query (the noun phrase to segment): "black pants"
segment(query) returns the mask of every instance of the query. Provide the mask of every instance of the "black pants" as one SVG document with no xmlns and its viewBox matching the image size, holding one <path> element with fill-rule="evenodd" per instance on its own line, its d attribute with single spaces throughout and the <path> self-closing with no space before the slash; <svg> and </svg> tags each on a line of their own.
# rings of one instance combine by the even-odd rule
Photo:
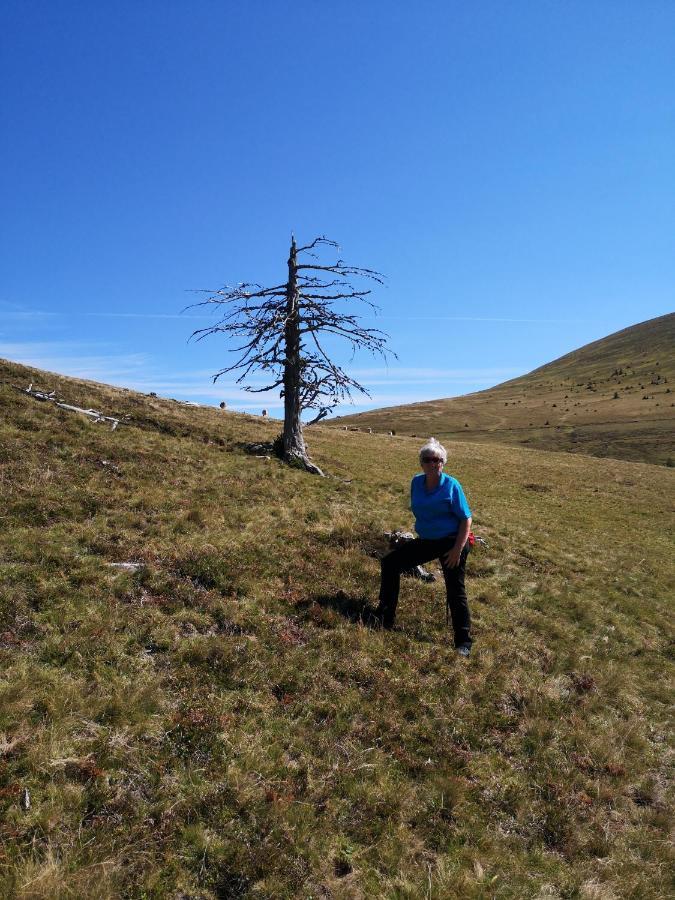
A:
<svg viewBox="0 0 675 900">
<path fill-rule="evenodd" d="M 468 542 L 463 549 L 458 566 L 450 569 L 441 558 L 455 544 L 456 535 L 439 539 L 417 539 L 401 544 L 381 559 L 381 579 L 378 612 L 381 616 L 383 624 L 390 628 L 394 623 L 400 587 L 400 575 L 402 571 L 438 558 L 441 563 L 446 587 L 448 606 L 451 614 L 454 633 L 455 646 L 472 644 L 470 632 L 470 616 L 465 585 L 465 570 L 468 553 Z"/>
</svg>

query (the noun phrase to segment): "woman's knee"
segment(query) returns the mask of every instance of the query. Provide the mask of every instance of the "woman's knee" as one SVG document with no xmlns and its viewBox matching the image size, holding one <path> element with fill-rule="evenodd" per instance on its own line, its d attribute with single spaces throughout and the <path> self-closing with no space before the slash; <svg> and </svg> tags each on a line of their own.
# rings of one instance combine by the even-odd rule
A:
<svg viewBox="0 0 675 900">
<path fill-rule="evenodd" d="M 381 558 L 381 567 L 383 572 L 391 572 L 400 571 L 403 566 L 402 565 L 401 555 L 399 551 L 394 550 Z"/>
</svg>

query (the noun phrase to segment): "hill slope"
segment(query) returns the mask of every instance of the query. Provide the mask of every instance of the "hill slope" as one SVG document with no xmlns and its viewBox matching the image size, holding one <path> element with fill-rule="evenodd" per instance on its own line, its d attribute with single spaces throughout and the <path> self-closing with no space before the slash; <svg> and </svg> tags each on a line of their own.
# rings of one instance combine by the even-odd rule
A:
<svg viewBox="0 0 675 900">
<path fill-rule="evenodd" d="M 661 898 L 668 896 L 668 747 L 669 661 L 668 601 L 674 587 L 669 505 L 675 473 L 663 467 L 479 444 L 451 444 L 453 471 L 461 478 L 490 549 L 470 556 L 468 582 L 475 625 L 476 649 L 468 661 L 455 657 L 445 626 L 441 583 L 403 582 L 399 632 L 372 632 L 359 624 L 359 614 L 376 594 L 382 530 L 411 524 L 406 508 L 409 477 L 416 469 L 417 440 L 312 429 L 307 433 L 315 460 L 335 477 L 319 479 L 245 451 L 248 442 L 272 439 L 278 424 L 253 417 L 196 408 L 0 363 L 0 667 L 0 896 L 184 898 L 263 897 Z M 31 381 L 75 404 L 133 418 L 115 430 L 12 390 Z M 134 572 L 110 564 L 141 563 Z"/>
<path fill-rule="evenodd" d="M 350 425 L 379 431 L 436 436 L 440 439 L 499 442 L 550 450 L 561 450 L 664 464 L 675 459 L 673 436 L 675 425 L 675 313 L 636 325 L 585 346 L 526 375 L 481 392 L 459 397 L 376 410 L 336 420 L 338 425 Z"/>
</svg>

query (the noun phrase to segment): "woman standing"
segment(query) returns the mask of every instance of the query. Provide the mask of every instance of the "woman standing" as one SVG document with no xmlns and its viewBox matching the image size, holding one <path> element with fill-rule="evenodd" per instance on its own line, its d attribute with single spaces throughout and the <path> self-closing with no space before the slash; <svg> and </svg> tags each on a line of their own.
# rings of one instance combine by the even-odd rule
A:
<svg viewBox="0 0 675 900">
<path fill-rule="evenodd" d="M 423 473 L 413 477 L 411 484 L 411 508 L 415 516 L 415 530 L 419 537 L 397 547 L 381 560 L 381 580 L 379 602 L 375 614 L 384 627 L 390 629 L 394 624 L 402 571 L 438 558 L 442 566 L 453 627 L 455 647 L 460 656 L 468 656 L 471 648 L 470 617 L 465 586 L 465 570 L 471 521 L 471 512 L 460 483 L 442 471 L 447 459 L 446 449 L 432 437 L 421 449 L 419 455 Z"/>
</svg>

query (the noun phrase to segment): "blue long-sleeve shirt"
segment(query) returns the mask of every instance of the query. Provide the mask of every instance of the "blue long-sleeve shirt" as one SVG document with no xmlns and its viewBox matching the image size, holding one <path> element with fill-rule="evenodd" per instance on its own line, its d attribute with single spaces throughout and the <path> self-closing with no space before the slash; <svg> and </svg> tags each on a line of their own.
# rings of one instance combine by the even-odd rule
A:
<svg viewBox="0 0 675 900">
<path fill-rule="evenodd" d="M 437 487 L 431 492 L 427 492 L 425 485 L 425 474 L 420 474 L 413 477 L 411 484 L 411 509 L 415 517 L 415 529 L 420 538 L 435 539 L 457 534 L 460 522 L 471 517 L 471 511 L 460 483 L 452 476 L 442 473 Z"/>
</svg>

